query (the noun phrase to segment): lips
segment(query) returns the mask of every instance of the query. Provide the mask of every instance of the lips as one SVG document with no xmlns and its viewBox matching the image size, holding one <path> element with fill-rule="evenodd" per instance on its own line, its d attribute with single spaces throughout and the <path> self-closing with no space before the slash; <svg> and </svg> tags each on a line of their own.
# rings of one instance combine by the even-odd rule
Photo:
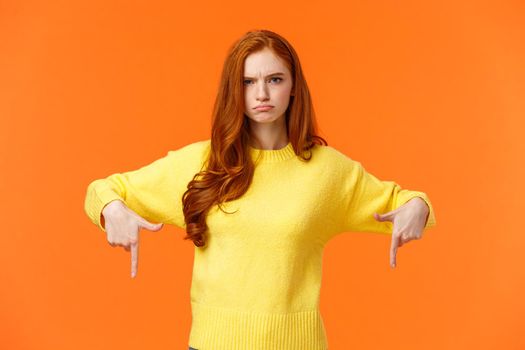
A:
<svg viewBox="0 0 525 350">
<path fill-rule="evenodd" d="M 261 105 L 256 107 L 253 109 L 260 110 L 268 110 L 274 107 L 270 105 Z"/>
</svg>

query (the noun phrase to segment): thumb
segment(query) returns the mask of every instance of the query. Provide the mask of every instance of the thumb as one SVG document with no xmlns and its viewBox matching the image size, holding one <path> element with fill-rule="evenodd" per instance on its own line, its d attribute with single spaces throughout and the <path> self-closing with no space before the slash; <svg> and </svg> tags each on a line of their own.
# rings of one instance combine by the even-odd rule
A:
<svg viewBox="0 0 525 350">
<path fill-rule="evenodd" d="M 146 229 L 150 231 L 158 231 L 163 227 L 163 223 L 156 223 L 158 224 L 151 223 L 144 219 L 142 219 L 141 222 L 141 226 Z"/>
<path fill-rule="evenodd" d="M 374 213 L 374 218 L 378 221 L 384 222 L 385 221 L 391 221 L 393 220 L 395 215 L 395 211 L 392 211 L 382 214 Z"/>
</svg>

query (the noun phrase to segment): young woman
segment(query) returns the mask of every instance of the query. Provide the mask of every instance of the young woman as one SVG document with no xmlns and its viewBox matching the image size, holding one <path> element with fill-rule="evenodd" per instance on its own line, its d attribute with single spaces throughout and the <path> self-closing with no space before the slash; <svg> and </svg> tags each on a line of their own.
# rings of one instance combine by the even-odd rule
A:
<svg viewBox="0 0 525 350">
<path fill-rule="evenodd" d="M 88 187 L 84 208 L 91 221 L 107 234 L 107 240 L 113 246 L 122 246 L 131 253 L 132 277 L 136 276 L 140 229 L 158 231 L 164 223 L 183 228 L 196 247 L 191 289 L 192 325 L 189 339 L 190 349 L 206 350 L 239 349 L 328 349 L 324 325 L 319 310 L 323 249 L 327 242 L 339 233 L 350 231 L 375 232 L 391 235 L 390 263 L 394 268 L 397 248 L 408 241 L 421 238 L 424 229 L 435 225 L 436 221 L 430 201 L 424 192 L 402 189 L 394 181 L 381 181 L 366 171 L 360 163 L 329 146 L 325 140 L 316 134 L 316 124 L 312 102 L 297 54 L 289 42 L 276 33 L 266 30 L 255 30 L 245 34 L 231 47 L 224 64 L 220 85 L 213 112 L 211 139 L 200 140 L 168 152 L 166 156 L 137 170 L 115 174 L 93 181 Z"/>
</svg>

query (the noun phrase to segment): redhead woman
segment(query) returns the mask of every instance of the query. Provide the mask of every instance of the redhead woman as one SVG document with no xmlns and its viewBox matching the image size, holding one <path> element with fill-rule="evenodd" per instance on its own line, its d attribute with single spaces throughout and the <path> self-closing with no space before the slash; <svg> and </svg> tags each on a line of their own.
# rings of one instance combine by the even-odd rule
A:
<svg viewBox="0 0 525 350">
<path fill-rule="evenodd" d="M 109 244 L 122 247 L 131 252 L 131 276 L 137 275 L 140 229 L 157 231 L 165 224 L 177 226 L 186 232 L 184 239 L 193 242 L 195 251 L 191 290 L 192 323 L 189 338 L 190 350 L 280 349 L 327 350 L 328 344 L 324 324 L 319 309 L 323 250 L 328 241 L 340 233 L 351 231 L 384 233 L 391 238 L 390 265 L 395 268 L 397 249 L 411 240 L 421 239 L 424 229 L 436 225 L 433 208 L 425 192 L 403 189 L 394 181 L 382 181 L 366 171 L 362 164 L 332 147 L 318 134 L 312 101 L 297 53 L 285 38 L 269 30 L 255 30 L 246 33 L 230 48 L 223 67 L 220 84 L 214 106 L 210 138 L 193 142 L 168 152 L 165 156 L 137 170 L 113 174 L 88 184 L 84 210 L 91 221 L 106 233 Z"/>
</svg>

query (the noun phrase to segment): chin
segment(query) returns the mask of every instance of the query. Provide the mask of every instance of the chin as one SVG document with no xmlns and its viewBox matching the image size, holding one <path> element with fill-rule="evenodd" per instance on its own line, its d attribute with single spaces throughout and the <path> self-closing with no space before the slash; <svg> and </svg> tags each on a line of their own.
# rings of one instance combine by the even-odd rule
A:
<svg viewBox="0 0 525 350">
<path fill-rule="evenodd" d="M 262 115 L 264 114 L 259 114 L 259 115 L 252 118 L 249 118 L 253 121 L 261 123 L 269 123 L 274 122 L 280 118 L 273 116 L 275 115 L 268 114 Z"/>
<path fill-rule="evenodd" d="M 279 119 L 278 114 L 273 111 L 269 112 L 263 112 L 252 116 L 248 116 L 248 120 L 249 119 L 256 122 L 273 122 Z M 283 116 L 283 114 L 280 115 Z"/>
</svg>

